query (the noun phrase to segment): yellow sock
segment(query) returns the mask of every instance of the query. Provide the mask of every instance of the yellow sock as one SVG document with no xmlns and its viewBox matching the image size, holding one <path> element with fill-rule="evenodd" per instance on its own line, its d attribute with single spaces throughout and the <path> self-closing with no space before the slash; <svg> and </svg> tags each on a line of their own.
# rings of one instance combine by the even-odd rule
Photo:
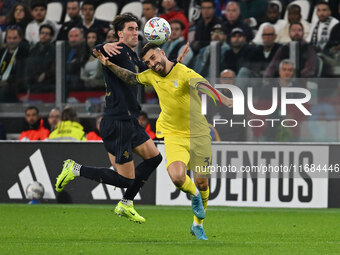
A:
<svg viewBox="0 0 340 255">
<path fill-rule="evenodd" d="M 209 194 L 209 188 L 205 191 L 200 191 L 201 196 L 204 209 L 205 209 L 205 212 L 208 204 Z M 203 218 L 202 220 L 197 218 L 198 217 L 194 216 L 194 222 L 198 224 L 202 224 L 203 222 Z"/>
<path fill-rule="evenodd" d="M 178 188 L 186 193 L 188 193 L 194 196 L 195 196 L 196 192 L 197 189 L 195 184 L 193 182 L 188 175 L 186 175 L 186 179 L 184 184 L 180 187 L 178 187 Z"/>
</svg>

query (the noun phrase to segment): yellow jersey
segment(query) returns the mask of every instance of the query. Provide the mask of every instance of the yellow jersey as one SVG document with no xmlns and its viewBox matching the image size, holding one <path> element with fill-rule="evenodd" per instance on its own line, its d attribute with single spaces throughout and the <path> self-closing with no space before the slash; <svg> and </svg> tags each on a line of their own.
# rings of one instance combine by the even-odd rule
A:
<svg viewBox="0 0 340 255">
<path fill-rule="evenodd" d="M 161 112 L 156 124 L 156 134 L 159 139 L 165 136 L 194 137 L 209 135 L 210 131 L 206 118 L 201 114 L 201 101 L 196 86 L 197 82 L 207 82 L 203 77 L 191 69 L 180 63 L 175 63 L 169 73 L 164 77 L 160 75 L 151 69 L 149 69 L 141 73 L 137 74 L 137 82 L 146 86 L 153 86 L 158 96 L 160 104 Z"/>
</svg>

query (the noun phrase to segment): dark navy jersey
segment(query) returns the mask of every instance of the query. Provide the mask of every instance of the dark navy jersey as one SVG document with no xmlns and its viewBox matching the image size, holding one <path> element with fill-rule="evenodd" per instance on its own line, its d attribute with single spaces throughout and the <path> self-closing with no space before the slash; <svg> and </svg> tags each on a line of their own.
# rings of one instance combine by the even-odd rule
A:
<svg viewBox="0 0 340 255">
<path fill-rule="evenodd" d="M 128 119 L 139 116 L 141 108 L 137 100 L 137 95 L 138 87 L 134 85 L 127 84 L 120 79 L 107 67 L 103 66 L 103 71 L 105 80 L 106 94 L 106 108 L 105 106 L 104 116 L 109 116 L 115 119 L 123 120 Z M 99 49 L 104 55 L 108 57 L 111 62 L 121 67 L 136 73 L 142 72 L 147 69 L 147 67 L 144 62 L 140 59 L 134 51 L 125 44 L 118 44 L 123 47 L 120 51 L 122 53 L 109 57 L 103 49 L 103 44 L 96 46 L 97 51 Z"/>
</svg>

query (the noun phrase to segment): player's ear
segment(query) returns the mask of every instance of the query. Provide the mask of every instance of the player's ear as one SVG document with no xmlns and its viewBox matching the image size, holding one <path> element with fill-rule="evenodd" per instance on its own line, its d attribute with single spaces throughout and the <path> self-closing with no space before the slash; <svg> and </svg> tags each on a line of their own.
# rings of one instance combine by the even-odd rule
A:
<svg viewBox="0 0 340 255">
<path fill-rule="evenodd" d="M 161 55 L 165 56 L 166 55 L 163 49 L 160 50 L 161 54 Z"/>
<path fill-rule="evenodd" d="M 122 37 L 123 36 L 123 32 L 122 31 L 118 31 L 117 33 L 119 38 L 118 39 Z"/>
</svg>

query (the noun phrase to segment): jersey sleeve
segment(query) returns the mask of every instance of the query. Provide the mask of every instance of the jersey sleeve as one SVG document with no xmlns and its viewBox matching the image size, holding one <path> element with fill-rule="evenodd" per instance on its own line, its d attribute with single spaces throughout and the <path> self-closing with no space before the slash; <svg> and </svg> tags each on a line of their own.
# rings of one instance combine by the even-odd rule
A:
<svg viewBox="0 0 340 255">
<path fill-rule="evenodd" d="M 147 70 L 143 72 L 139 73 L 138 73 L 136 77 L 138 82 L 139 83 L 145 86 L 153 86 L 152 82 L 154 79 L 153 75 L 150 69 Z"/>
<path fill-rule="evenodd" d="M 187 75 L 188 82 L 191 88 L 196 89 L 197 89 L 197 85 L 200 83 L 205 83 L 209 84 L 209 82 L 199 74 L 197 73 L 193 70 L 188 68 Z"/>
</svg>

